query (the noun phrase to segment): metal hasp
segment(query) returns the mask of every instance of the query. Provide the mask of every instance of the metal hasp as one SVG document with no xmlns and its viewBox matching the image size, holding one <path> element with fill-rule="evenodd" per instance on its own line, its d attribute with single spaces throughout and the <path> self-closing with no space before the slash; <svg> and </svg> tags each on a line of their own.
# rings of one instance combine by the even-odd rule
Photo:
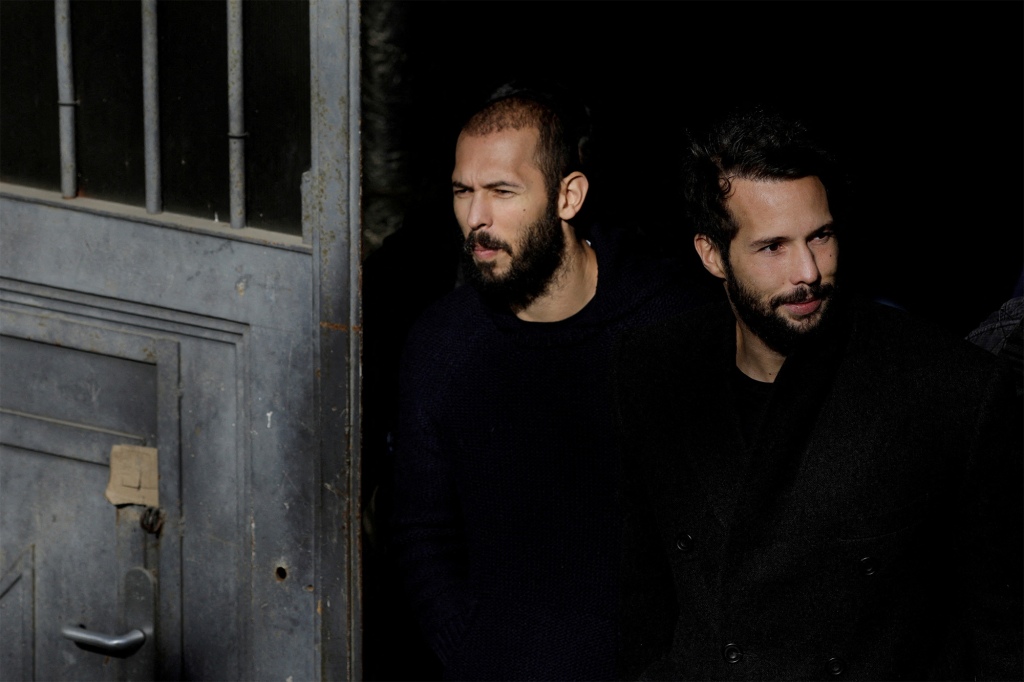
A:
<svg viewBox="0 0 1024 682">
<path fill-rule="evenodd" d="M 81 626 L 67 625 L 62 628 L 62 635 L 84 650 L 99 654 L 123 659 L 121 680 L 153 680 L 156 658 L 154 632 L 155 608 L 155 580 L 149 571 L 139 566 L 128 571 L 125 577 L 124 596 L 122 621 L 129 630 L 121 635 L 109 635 L 88 630 Z"/>
</svg>

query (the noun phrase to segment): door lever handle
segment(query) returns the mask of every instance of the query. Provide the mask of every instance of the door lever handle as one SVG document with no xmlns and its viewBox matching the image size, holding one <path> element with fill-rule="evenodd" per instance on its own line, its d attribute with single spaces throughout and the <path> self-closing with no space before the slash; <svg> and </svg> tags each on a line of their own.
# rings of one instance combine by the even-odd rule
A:
<svg viewBox="0 0 1024 682">
<path fill-rule="evenodd" d="M 80 649 L 97 654 L 125 660 L 118 663 L 118 679 L 130 681 L 156 679 L 156 652 L 158 640 L 155 630 L 156 581 L 151 572 L 141 566 L 128 569 L 124 579 L 124 597 L 119 608 L 119 627 L 127 629 L 124 634 L 111 635 L 89 630 L 83 625 L 67 624 L 61 628 L 62 636 L 71 641 Z"/>
<path fill-rule="evenodd" d="M 141 648 L 146 639 L 145 633 L 139 629 L 133 629 L 122 635 L 110 635 L 92 631 L 73 625 L 65 625 L 61 631 L 62 635 L 76 644 L 79 648 L 96 653 L 122 658 L 129 657 Z"/>
</svg>

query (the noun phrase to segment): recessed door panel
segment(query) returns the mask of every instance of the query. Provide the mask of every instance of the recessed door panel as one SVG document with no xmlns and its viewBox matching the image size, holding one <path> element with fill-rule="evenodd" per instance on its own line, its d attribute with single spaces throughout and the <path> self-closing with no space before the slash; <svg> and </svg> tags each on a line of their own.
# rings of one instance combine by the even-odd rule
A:
<svg viewBox="0 0 1024 682">
<path fill-rule="evenodd" d="M 111 472 L 111 452 L 117 445 L 151 448 L 159 461 L 163 427 L 167 464 L 177 468 L 177 403 L 172 378 L 177 376 L 177 347 L 172 341 L 97 325 L 93 319 L 68 316 L 24 306 L 4 307 L 0 312 L 4 334 L 0 336 L 0 577 L 0 605 L 4 618 L 4 653 L 0 660 L 0 680 L 78 680 L 155 679 L 155 638 L 150 631 L 149 657 L 140 669 L 141 656 L 129 661 L 113 648 L 113 655 L 79 646 L 62 632 L 68 626 L 115 641 L 135 626 L 125 618 L 127 576 L 143 571 L 159 575 L 162 523 L 178 508 L 177 475 L 156 472 L 158 505 L 150 508 L 140 502 L 113 504 L 106 494 L 111 481 L 123 485 L 137 470 L 130 467 Z M 177 573 L 167 574 L 165 590 L 180 595 Z M 170 542 L 169 552 L 177 552 L 178 543 Z"/>
</svg>

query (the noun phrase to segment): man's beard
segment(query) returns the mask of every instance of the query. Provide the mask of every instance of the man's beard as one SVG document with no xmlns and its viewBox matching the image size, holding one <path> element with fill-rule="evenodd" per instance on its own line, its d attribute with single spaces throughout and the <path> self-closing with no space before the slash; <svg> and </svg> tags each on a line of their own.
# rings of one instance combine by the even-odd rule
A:
<svg viewBox="0 0 1024 682">
<path fill-rule="evenodd" d="M 520 244 L 518 253 L 514 253 L 511 245 L 484 232 L 471 232 L 464 242 L 463 265 L 466 277 L 489 303 L 506 306 L 514 312 L 524 309 L 547 290 L 565 255 L 565 237 L 561 228 L 561 220 L 549 204 L 544 215 L 526 228 L 524 238 Z M 504 250 L 510 257 L 510 264 L 507 272 L 502 275 L 495 275 L 495 262 L 477 263 L 473 258 L 473 250 L 478 244 L 486 248 Z"/>
<path fill-rule="evenodd" d="M 783 356 L 787 356 L 801 347 L 814 342 L 828 327 L 835 308 L 834 297 L 837 292 L 837 286 L 832 283 L 807 285 L 787 294 L 777 296 L 765 301 L 755 292 L 738 281 L 728 264 L 726 286 L 729 298 L 738 316 L 755 335 L 770 348 Z M 798 303 L 811 298 L 820 298 L 821 305 L 816 313 L 801 322 L 795 322 L 785 317 L 778 309 L 786 303 Z"/>
</svg>

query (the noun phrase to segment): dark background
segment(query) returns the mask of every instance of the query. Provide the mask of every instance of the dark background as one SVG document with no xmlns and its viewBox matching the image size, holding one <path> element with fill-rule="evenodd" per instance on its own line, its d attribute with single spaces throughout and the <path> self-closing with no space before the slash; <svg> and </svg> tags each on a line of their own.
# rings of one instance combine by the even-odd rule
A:
<svg viewBox="0 0 1024 682">
<path fill-rule="evenodd" d="M 422 307 L 454 286 L 455 252 L 461 239 L 451 214 L 450 181 L 455 137 L 463 110 L 505 79 L 537 75 L 575 85 L 592 104 L 598 127 L 598 171 L 592 175 L 588 203 L 603 219 L 645 232 L 651 249 L 677 254 L 703 277 L 687 228 L 680 220 L 676 177 L 684 130 L 743 100 L 760 99 L 788 106 L 824 132 L 853 175 L 859 201 L 859 219 L 843 237 L 843 267 L 848 284 L 872 296 L 934 320 L 962 337 L 1013 294 L 1024 265 L 1024 224 L 1022 210 L 1022 126 L 1024 2 L 914 2 L 484 1 L 478 0 L 386 2 L 371 0 L 363 3 L 363 218 L 370 245 L 364 263 L 364 497 L 374 509 L 366 515 L 373 530 L 364 550 L 365 679 L 435 679 L 439 669 L 415 631 L 387 550 L 387 494 L 372 497 L 377 480 L 386 480 L 388 420 L 394 409 L 397 353 L 406 328 Z"/>
</svg>

